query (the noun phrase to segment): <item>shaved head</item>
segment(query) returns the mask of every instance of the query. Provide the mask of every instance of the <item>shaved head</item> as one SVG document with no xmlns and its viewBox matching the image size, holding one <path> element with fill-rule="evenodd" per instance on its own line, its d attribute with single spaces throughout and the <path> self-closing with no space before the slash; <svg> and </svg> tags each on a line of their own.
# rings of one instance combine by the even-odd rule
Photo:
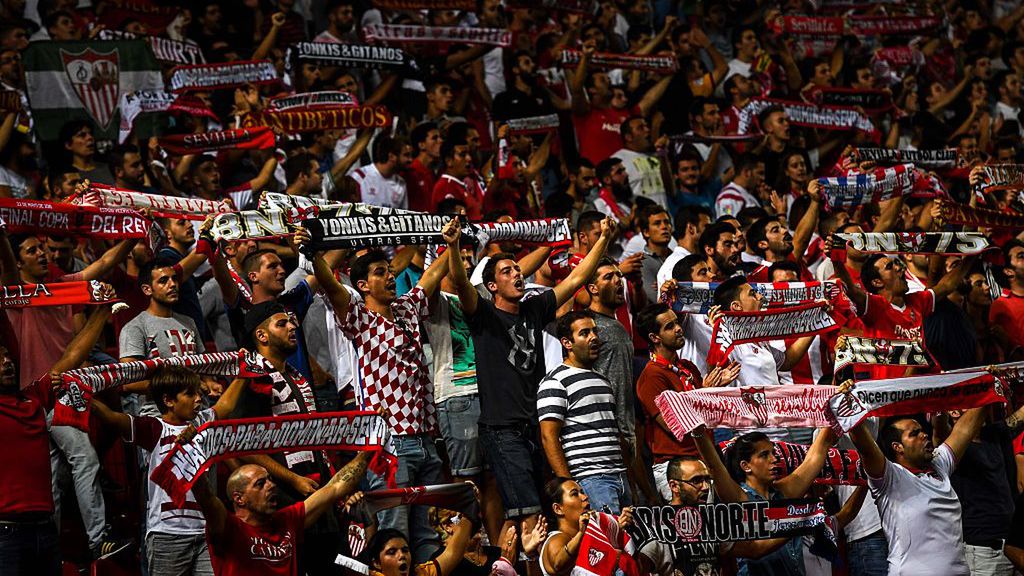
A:
<svg viewBox="0 0 1024 576">
<path fill-rule="evenodd" d="M 244 493 L 246 489 L 252 481 L 255 476 L 265 469 L 261 466 L 254 464 L 247 464 L 238 468 L 231 473 L 226 483 L 226 491 L 230 498 L 236 493 Z"/>
</svg>

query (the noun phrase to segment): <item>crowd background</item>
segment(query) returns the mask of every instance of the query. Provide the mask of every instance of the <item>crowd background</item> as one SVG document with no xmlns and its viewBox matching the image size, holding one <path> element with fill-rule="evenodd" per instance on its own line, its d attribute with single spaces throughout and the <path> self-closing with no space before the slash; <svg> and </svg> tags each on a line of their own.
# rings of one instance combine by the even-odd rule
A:
<svg viewBox="0 0 1024 576">
<path fill-rule="evenodd" d="M 584 574 L 581 542 L 589 523 L 598 523 L 638 574 L 1012 574 L 1024 568 L 1024 515 L 1013 512 L 1024 485 L 1024 445 L 1014 395 L 1007 405 L 870 422 L 843 439 L 804 427 L 674 434 L 655 401 L 660 393 L 706 388 L 841 384 L 845 380 L 887 379 L 1019 361 L 1024 339 L 1024 227 L 971 228 L 944 222 L 940 204 L 987 208 L 1011 217 L 1024 215 L 1024 180 L 986 187 L 984 165 L 1021 165 L 1024 4 L 1018 1 L 500 0 L 233 0 L 166 3 L 155 0 L 0 0 L 0 198 L 76 203 L 100 184 L 153 195 L 229 202 L 233 210 L 259 210 L 264 192 L 496 222 L 566 218 L 572 243 L 477 242 L 451 222 L 442 231 L 446 253 L 416 245 L 303 253 L 308 234 L 218 244 L 202 215 L 141 213 L 163 233 L 159 249 L 137 239 L 5 232 L 0 247 L 3 286 L 99 280 L 126 305 L 28 307 L 4 309 L 0 430 L 8 455 L 0 469 L 0 574 L 326 574 L 347 572 L 334 558 L 349 555 L 382 574 Z M 230 459 L 216 466 L 182 509 L 148 477 L 185 430 L 215 419 L 356 410 L 382 410 L 391 431 L 400 487 L 474 481 L 480 517 L 420 506 L 396 506 L 366 518 L 354 513 L 366 493 L 386 487 L 360 455 L 311 451 Z M 624 550 L 613 535 L 632 523 L 630 506 L 795 498 L 822 497 L 839 530 L 837 555 L 817 555 L 812 537 L 738 542 L 701 548 Z M 235 381 L 175 368 L 94 396 L 88 432 L 53 424 L 50 374 L 81 367 L 242 349 L 262 355 L 279 375 L 268 398 Z M 831 281 L 843 288 L 829 300 L 838 332 L 741 344 L 711 361 L 712 327 L 723 312 L 759 312 L 763 302 L 750 283 Z M 387 125 L 274 131 L 272 141 L 219 148 L 210 139 L 275 109 L 274 98 L 329 91 L 343 106 L 381 106 L 389 112 Z M 917 166 L 915 191 L 837 207 L 817 179 L 868 174 L 886 165 L 858 155 L 863 148 L 956 151 L 952 164 Z M 870 254 L 833 243 L 832 233 L 981 231 L 994 249 L 980 255 Z M 838 335 L 919 341 L 929 354 L 930 367 L 875 366 L 833 378 Z M 271 77 L 204 90 L 201 77 L 182 90 L 171 90 L 176 68 L 268 60 Z M 859 450 L 870 487 L 811 485 L 832 442 Z M 297 57 L 302 42 L 403 48 L 403 66 Z M 711 313 L 673 311 L 677 286 L 717 281 Z M 810 446 L 803 466 L 781 479 L 774 472 L 773 440 Z M 157 91 L 175 102 L 125 118 L 129 93 L 155 103 Z M 393 24 L 420 31 L 402 40 L 367 39 L 368 31 Z M 121 42 L 146 37 L 147 80 Z M 462 28 L 468 43 L 436 40 L 431 32 Z M 724 455 L 710 440 L 735 442 Z"/>
</svg>

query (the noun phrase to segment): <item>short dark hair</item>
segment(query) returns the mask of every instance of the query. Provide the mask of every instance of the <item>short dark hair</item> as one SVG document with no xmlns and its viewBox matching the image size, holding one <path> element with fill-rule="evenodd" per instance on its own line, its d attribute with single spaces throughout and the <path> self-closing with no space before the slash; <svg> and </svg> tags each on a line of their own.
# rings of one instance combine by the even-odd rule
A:
<svg viewBox="0 0 1024 576">
<path fill-rule="evenodd" d="M 590 228 L 595 224 L 599 225 L 605 217 L 604 213 L 594 210 L 588 210 L 581 213 L 577 219 L 575 229 L 576 234 L 582 233 Z"/>
<path fill-rule="evenodd" d="M 878 261 L 887 256 L 884 254 L 869 254 L 865 260 L 861 268 L 861 280 L 865 290 L 872 294 L 877 294 L 879 290 L 873 286 L 873 281 L 877 279 L 880 280 L 881 276 L 876 265 Z"/>
<path fill-rule="evenodd" d="M 599 270 L 603 267 L 610 266 L 618 266 L 618 263 L 613 259 L 607 256 L 603 256 L 599 261 L 597 265 L 594 270 L 593 274 L 587 279 L 587 284 L 592 284 L 596 282 L 599 274 Z"/>
<path fill-rule="evenodd" d="M 758 164 L 762 164 L 765 162 L 761 157 L 748 153 L 739 156 L 734 162 L 735 174 L 739 174 L 746 170 L 754 170 Z"/>
<path fill-rule="evenodd" d="M 700 458 L 696 456 L 683 455 L 674 457 L 670 460 L 666 468 L 666 479 L 679 480 L 678 476 L 681 471 L 682 464 L 686 462 L 703 462 Z"/>
<path fill-rule="evenodd" d="M 441 160 L 446 163 L 450 159 L 454 157 L 455 153 L 455 148 L 458 146 L 467 146 L 468 144 L 465 138 L 459 139 L 454 138 L 449 134 L 443 139 L 440 151 Z"/>
<path fill-rule="evenodd" d="M 409 542 L 408 538 L 404 533 L 397 529 L 393 528 L 384 528 L 386 529 L 377 530 L 369 540 L 357 559 L 367 565 L 372 567 L 374 561 L 379 561 L 380 555 L 389 541 L 393 539 L 400 539 Z"/>
<path fill-rule="evenodd" d="M 695 97 L 691 103 L 689 110 L 690 117 L 693 118 L 704 115 L 706 105 L 713 105 L 717 107 L 717 103 L 712 99 L 705 97 Z"/>
<path fill-rule="evenodd" d="M 659 204 L 651 204 L 640 209 L 637 214 L 637 226 L 640 231 L 644 231 L 648 228 L 650 219 L 653 217 L 664 213 L 668 217 L 668 213 L 665 207 Z"/>
<path fill-rule="evenodd" d="M 398 136 L 382 135 L 377 136 L 372 147 L 372 157 L 373 161 L 383 163 L 388 161 L 389 155 L 393 154 L 400 159 L 402 150 L 407 143 L 404 137 Z"/>
<path fill-rule="evenodd" d="M 95 135 L 95 128 L 92 122 L 84 119 L 75 119 L 67 122 L 62 125 L 59 131 L 58 140 L 62 145 L 69 143 L 72 139 L 74 135 L 78 133 L 82 128 L 89 128 Z"/>
<path fill-rule="evenodd" d="M 734 276 L 724 281 L 715 289 L 713 299 L 715 305 L 719 306 L 724 310 L 728 310 L 731 304 L 739 298 L 740 289 L 749 282 L 745 276 Z"/>
<path fill-rule="evenodd" d="M 177 263 L 173 260 L 165 256 L 158 256 L 142 265 L 139 270 L 137 281 L 140 288 L 144 285 L 151 285 L 153 271 L 161 268 L 174 267 Z"/>
<path fill-rule="evenodd" d="M 283 165 L 284 168 L 286 181 L 290 183 L 298 179 L 298 177 L 304 174 L 312 174 L 314 157 L 310 154 L 306 152 L 302 152 L 291 157 L 286 160 Z"/>
<path fill-rule="evenodd" d="M 783 106 L 775 104 L 777 105 L 771 105 L 764 109 L 757 115 L 758 125 L 763 131 L 765 123 L 771 114 L 776 113 L 781 113 L 785 114 L 785 109 Z"/>
<path fill-rule="evenodd" d="M 902 444 L 903 431 L 896 426 L 897 422 L 905 420 L 912 420 L 918 422 L 926 430 L 929 428 L 926 421 L 917 417 L 908 415 L 909 416 L 899 416 L 888 419 L 881 427 L 878 434 L 877 441 L 879 448 L 885 457 L 890 461 L 896 462 L 896 454 L 892 444 L 897 443 Z"/>
<path fill-rule="evenodd" d="M 767 240 L 766 231 L 768 226 L 774 222 L 779 222 L 779 216 L 765 216 L 754 221 L 747 230 L 747 239 L 748 245 L 755 254 L 763 257 L 767 250 L 759 248 L 759 242 Z"/>
<path fill-rule="evenodd" d="M 780 260 L 780 261 L 772 263 L 769 269 L 769 280 L 774 282 L 774 273 L 777 271 L 787 271 L 796 273 L 798 280 L 801 273 L 800 265 L 796 262 L 791 260 Z"/>
<path fill-rule="evenodd" d="M 569 173 L 574 176 L 578 176 L 582 169 L 585 168 L 594 169 L 595 167 L 593 163 L 589 160 L 585 158 L 580 158 L 574 163 L 569 164 Z"/>
<path fill-rule="evenodd" d="M 687 225 L 693 225 L 699 228 L 701 215 L 707 216 L 710 222 L 712 217 L 709 209 L 705 206 L 693 204 L 680 207 L 673 218 L 674 232 L 676 238 L 684 237 Z"/>
<path fill-rule="evenodd" d="M 748 229 L 754 222 L 769 215 L 767 211 L 763 207 L 755 206 L 747 206 L 739 211 L 736 215 L 735 218 L 740 222 L 744 229 Z"/>
<path fill-rule="evenodd" d="M 571 311 L 558 318 L 556 325 L 556 337 L 560 340 L 564 338 L 566 339 L 573 340 L 572 331 L 572 324 L 581 319 L 589 319 L 593 320 L 594 316 L 589 310 L 585 310 Z"/>
<path fill-rule="evenodd" d="M 482 269 L 482 279 L 485 286 L 491 282 L 495 282 L 496 270 L 499 262 L 503 260 L 509 260 L 516 261 L 515 255 L 507 252 L 501 252 L 491 256 Z"/>
<path fill-rule="evenodd" d="M 693 269 L 702 263 L 707 262 L 707 257 L 703 254 L 690 254 L 676 262 L 672 270 L 672 278 L 678 281 L 689 282 L 693 282 Z"/>
<path fill-rule="evenodd" d="M 438 202 L 436 207 L 437 213 L 440 214 L 456 214 L 458 213 L 456 209 L 457 206 L 466 206 L 465 201 L 459 198 L 452 197 L 448 197 Z"/>
<path fill-rule="evenodd" d="M 112 171 L 123 170 L 124 159 L 127 154 L 140 154 L 140 151 L 138 147 L 132 144 L 126 144 L 113 147 L 109 154 L 109 164 Z"/>
<path fill-rule="evenodd" d="M 749 461 L 753 455 L 757 444 L 764 441 L 772 442 L 767 435 L 761 432 L 751 432 L 741 435 L 735 439 L 727 452 L 727 466 L 731 475 L 736 482 L 744 482 L 746 479 L 746 474 L 741 465 L 741 461 Z"/>
<path fill-rule="evenodd" d="M 1003 245 L 1001 249 L 1002 251 L 1004 267 L 1010 267 L 1011 258 L 1010 255 L 1011 250 L 1016 247 L 1024 248 L 1024 242 L 1016 238 L 1012 238 Z"/>
<path fill-rule="evenodd" d="M 706 226 L 698 241 L 699 248 L 705 251 L 708 246 L 714 251 L 717 247 L 720 236 L 726 233 L 731 233 L 736 234 L 738 231 L 735 226 L 728 222 L 721 221 L 710 224 Z"/>
<path fill-rule="evenodd" d="M 660 333 L 660 327 L 656 317 L 673 310 L 667 304 L 663 303 L 655 303 L 649 305 L 640 311 L 636 319 L 636 324 L 640 331 L 641 335 L 648 344 L 654 344 L 649 335 Z"/>
<path fill-rule="evenodd" d="M 390 259 L 385 251 L 379 249 L 372 249 L 357 258 L 351 263 L 349 277 L 354 287 L 360 281 L 364 281 L 368 278 L 370 266 L 374 263 L 383 261 L 384 262 L 390 263 Z"/>
<path fill-rule="evenodd" d="M 599 181 L 602 180 L 610 175 L 613 167 L 618 164 L 622 163 L 621 159 L 613 156 L 599 162 L 595 170 L 595 174 Z"/>
<path fill-rule="evenodd" d="M 419 144 L 425 142 L 430 132 L 434 130 L 439 130 L 437 124 L 432 122 L 424 122 L 417 125 L 410 134 L 410 140 L 414 150 L 418 155 L 419 151 Z"/>
<path fill-rule="evenodd" d="M 624 142 L 627 136 L 631 136 L 633 132 L 632 123 L 635 120 L 644 120 L 643 116 L 637 115 L 631 115 L 624 120 L 620 125 L 620 136 Z"/>
<path fill-rule="evenodd" d="M 246 276 L 251 272 L 259 271 L 258 270 L 261 264 L 262 256 L 268 254 L 277 254 L 274 250 L 265 248 L 249 252 L 242 261 L 241 266 L 243 274 Z"/>
<path fill-rule="evenodd" d="M 156 405 L 162 414 L 167 413 L 169 409 L 164 403 L 164 398 L 168 397 L 173 400 L 181 392 L 198 392 L 201 384 L 200 377 L 193 371 L 182 366 L 166 365 L 158 368 L 149 381 L 149 388 L 148 393 L 150 398 Z"/>
</svg>

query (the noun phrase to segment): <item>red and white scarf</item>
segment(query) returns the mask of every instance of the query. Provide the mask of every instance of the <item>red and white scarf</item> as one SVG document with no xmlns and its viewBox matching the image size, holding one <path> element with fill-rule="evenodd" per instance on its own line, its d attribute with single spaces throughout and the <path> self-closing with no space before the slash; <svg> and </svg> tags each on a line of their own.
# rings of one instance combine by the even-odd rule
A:
<svg viewBox="0 0 1024 576">
<path fill-rule="evenodd" d="M 815 87 L 803 93 L 815 104 L 821 105 L 847 107 L 859 107 L 869 114 L 877 114 L 892 109 L 893 105 L 890 92 L 882 90 L 846 88 L 842 87 Z"/>
<path fill-rule="evenodd" d="M 878 339 L 848 336 L 841 336 L 836 347 L 835 374 L 847 367 L 857 364 L 896 366 L 931 366 L 930 358 L 921 341 L 890 339 Z"/>
<path fill-rule="evenodd" d="M 849 24 L 854 34 L 861 36 L 896 35 L 915 35 L 924 33 L 943 24 L 941 18 L 928 16 L 870 16 L 856 15 L 849 17 Z"/>
<path fill-rule="evenodd" d="M 803 336 L 823 334 L 839 328 L 834 319 L 828 312 L 828 304 L 824 302 L 816 302 L 801 305 L 754 312 L 725 312 L 713 327 L 709 353 L 707 361 L 709 366 L 720 366 L 725 364 L 734 346 L 739 344 L 798 338 Z"/>
<path fill-rule="evenodd" d="M 335 412 L 221 420 L 217 420 L 201 425 L 191 443 L 175 444 L 165 458 L 151 473 L 150 479 L 164 490 L 176 505 L 181 506 L 196 480 L 215 462 L 252 454 L 326 450 L 352 452 L 359 451 L 377 453 L 369 469 L 389 479 L 389 485 L 394 486 L 395 459 L 390 450 L 390 433 L 386 420 L 379 413 L 364 411 Z"/>
<path fill-rule="evenodd" d="M 275 135 L 271 128 L 262 126 L 192 134 L 181 134 L 162 137 L 158 140 L 161 147 L 171 155 L 186 155 L 212 151 L 241 149 L 245 150 L 262 149 L 269 149 L 275 147 Z"/>
<path fill-rule="evenodd" d="M 948 201 L 941 201 L 939 205 L 941 213 L 939 220 L 943 223 L 988 228 L 1017 230 L 1024 229 L 1024 214 L 1014 214 L 963 205 Z"/>
<path fill-rule="evenodd" d="M 456 10 L 475 11 L 477 6 L 475 0 L 373 0 L 372 3 L 375 8 L 386 10 L 394 10 L 398 11 L 409 10 L 434 9 L 437 10 Z"/>
<path fill-rule="evenodd" d="M 958 154 L 955 148 L 920 150 L 860 147 L 856 149 L 857 159 L 864 161 L 872 161 L 889 164 L 911 163 L 917 166 L 942 167 L 954 167 L 958 160 Z"/>
<path fill-rule="evenodd" d="M 268 103 L 268 108 L 275 111 L 297 109 L 314 109 L 322 107 L 329 108 L 359 105 L 357 100 L 350 92 L 340 91 L 319 91 L 301 93 L 271 99 Z"/>
<path fill-rule="evenodd" d="M 116 295 L 110 298 L 104 298 L 102 284 L 97 281 L 76 281 L 72 282 L 59 282 L 43 284 L 27 284 L 0 286 L 0 309 L 58 306 L 67 305 L 97 305 L 113 302 L 117 302 Z"/>
<path fill-rule="evenodd" d="M 150 239 L 151 222 L 142 216 L 137 210 L 124 208 L 105 208 L 31 200 L 0 198 L 0 219 L 6 227 L 7 232 L 13 234 L 23 233 L 81 237 L 92 237 L 106 239 Z"/>
<path fill-rule="evenodd" d="M 505 4 L 509 7 L 535 9 L 541 8 L 548 10 L 577 13 L 591 15 L 595 13 L 596 7 L 596 0 L 507 0 Z"/>
<path fill-rule="evenodd" d="M 724 427 L 741 429 L 771 427 L 820 427 L 830 425 L 824 410 L 837 388 L 831 386 L 784 385 L 740 388 L 708 388 L 684 392 L 667 390 L 658 395 L 656 401 L 659 411 L 672 432 L 682 442 L 690 432 L 702 426 L 709 428 Z"/>
<path fill-rule="evenodd" d="M 259 127 L 272 128 L 287 134 L 294 134 L 327 130 L 345 130 L 369 128 L 383 128 L 391 123 L 391 114 L 384 105 L 361 105 L 341 106 L 326 108 L 319 105 L 305 108 L 294 108 L 287 110 L 268 110 L 258 113 L 248 113 L 241 118 L 241 126 L 244 130 Z"/>
<path fill-rule="evenodd" d="M 756 98 L 751 100 L 749 104 L 740 111 L 737 132 L 743 134 L 751 132 L 758 114 L 769 107 L 778 105 L 783 107 L 789 119 L 790 123 L 801 126 L 831 130 L 855 130 L 870 134 L 873 138 L 878 136 L 878 131 L 869 118 L 856 109 L 844 107 L 818 105 L 807 103 L 765 98 Z"/>
<path fill-rule="evenodd" d="M 200 374 L 257 379 L 249 383 L 251 389 L 257 393 L 270 394 L 273 386 L 267 378 L 276 372 L 267 360 L 258 354 L 238 351 L 150 359 L 121 363 L 100 365 L 68 371 L 61 374 L 61 384 L 58 390 L 53 416 L 53 425 L 68 425 L 84 430 L 88 429 L 91 396 L 99 392 L 148 379 L 162 366 L 180 366 L 188 368 Z"/>
<path fill-rule="evenodd" d="M 972 232 L 864 232 L 860 233 L 834 233 L 833 238 L 847 242 L 848 248 L 869 253 L 887 253 L 954 255 L 968 255 L 977 254 L 989 248 L 989 239 L 980 233 Z"/>
<path fill-rule="evenodd" d="M 396 24 L 370 24 L 362 27 L 362 32 L 366 42 L 431 43 L 479 44 L 506 47 L 511 46 L 513 32 L 508 29 L 408 25 Z"/>
<path fill-rule="evenodd" d="M 839 294 L 839 288 L 835 281 L 817 282 L 807 282 L 751 283 L 752 288 L 764 297 L 763 308 L 772 308 L 807 304 L 822 300 L 831 300 Z M 688 313 L 707 314 L 714 301 L 714 291 L 720 283 L 694 282 L 678 282 L 675 293 L 663 295 L 663 300 L 678 313 Z"/>
<path fill-rule="evenodd" d="M 174 94 L 162 91 L 136 91 L 121 95 L 119 107 L 121 112 L 119 130 L 119 142 L 123 143 L 129 136 L 133 128 L 135 119 L 141 114 L 163 112 L 176 112 L 191 116 L 208 118 L 212 120 L 218 119 L 211 109 L 201 100 L 191 94 Z"/>
<path fill-rule="evenodd" d="M 673 56 L 641 56 L 612 53 L 593 53 L 588 60 L 588 65 L 597 69 L 616 69 L 648 71 L 660 74 L 674 74 L 678 68 L 678 60 Z M 570 49 L 562 49 L 559 58 L 559 62 L 562 67 L 572 67 L 577 65 L 582 57 L 582 51 Z"/>
<path fill-rule="evenodd" d="M 853 450 L 830 447 L 826 453 L 824 465 L 815 480 L 815 484 L 837 485 L 866 485 L 866 477 L 859 463 L 860 459 L 859 453 Z M 789 475 L 802 464 L 810 450 L 811 446 L 778 441 L 773 441 L 773 450 L 775 458 L 775 465 L 773 469 L 777 472 L 777 478 L 782 478 Z M 723 453 L 731 449 L 735 439 L 719 443 Z"/>
<path fill-rule="evenodd" d="M 616 517 L 604 512 L 592 512 L 591 517 L 579 546 L 575 566 L 571 572 L 572 576 L 612 576 L 620 571 L 626 576 L 639 576 L 641 572 L 633 556 L 636 550 L 629 534 L 619 526 Z"/>
<path fill-rule="evenodd" d="M 909 46 L 892 46 L 877 49 L 872 58 L 873 61 L 879 61 L 888 63 L 892 68 L 902 69 L 910 67 L 917 67 L 925 65 L 925 56 L 919 49 Z"/>
<path fill-rule="evenodd" d="M 833 396 L 828 402 L 828 417 L 836 434 L 844 434 L 856 426 L 865 418 L 871 416 L 884 417 L 911 414 L 973 408 L 995 403 L 1006 403 L 1005 388 L 1000 380 L 986 371 L 977 372 L 950 373 L 858 382 L 850 392 Z"/>
<path fill-rule="evenodd" d="M 233 208 L 226 200 L 216 201 L 206 199 L 156 195 L 138 192 L 90 182 L 90 188 L 73 198 L 72 202 L 79 205 L 112 208 L 148 209 L 157 218 L 182 218 L 190 220 L 203 220 L 210 215 L 230 212 Z"/>
<path fill-rule="evenodd" d="M 470 482 L 456 482 L 454 483 L 391 489 L 383 489 L 365 492 L 362 501 L 363 511 L 368 518 L 374 518 L 379 511 L 406 505 L 431 506 L 464 514 L 471 520 L 478 520 L 480 511 L 474 484 Z"/>
<path fill-rule="evenodd" d="M 195 42 L 185 42 L 168 38 L 150 35 L 141 37 L 148 42 L 156 59 L 161 62 L 166 63 L 186 65 L 199 64 L 204 64 L 206 61 L 201 49 Z M 102 29 L 97 37 L 101 40 L 136 39 L 140 37 L 133 33 L 121 30 Z"/>
<path fill-rule="evenodd" d="M 511 134 L 526 134 L 541 133 L 557 129 L 559 126 L 559 119 L 557 114 L 550 115 L 530 117 L 511 119 L 507 121 L 508 128 Z"/>
<path fill-rule="evenodd" d="M 903 164 L 895 166 L 874 169 L 867 172 L 851 174 L 847 176 L 819 178 L 818 182 L 825 197 L 826 203 L 830 209 L 844 209 L 869 204 L 874 204 L 909 194 L 913 189 L 916 179 L 916 172 L 913 164 Z"/>
<path fill-rule="evenodd" d="M 172 92 L 191 91 L 208 91 L 240 87 L 249 84 L 261 85 L 275 83 L 279 81 L 276 69 L 270 60 L 260 60 L 223 63 L 180 66 L 174 68 L 169 83 Z"/>
<path fill-rule="evenodd" d="M 843 36 L 844 24 L 842 17 L 806 16 L 798 16 L 788 15 L 775 19 L 771 24 L 772 30 L 777 33 L 810 36 Z"/>
</svg>

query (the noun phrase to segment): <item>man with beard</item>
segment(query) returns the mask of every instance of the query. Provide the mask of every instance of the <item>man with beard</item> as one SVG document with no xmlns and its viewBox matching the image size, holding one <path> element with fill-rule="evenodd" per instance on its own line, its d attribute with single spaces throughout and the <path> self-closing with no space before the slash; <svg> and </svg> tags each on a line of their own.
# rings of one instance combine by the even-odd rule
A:
<svg viewBox="0 0 1024 576">
<path fill-rule="evenodd" d="M 626 171 L 633 195 L 637 197 L 644 197 L 663 207 L 667 205 L 666 179 L 671 180 L 671 175 L 666 173 L 667 165 L 654 155 L 650 154 L 652 147 L 650 136 L 651 132 L 647 120 L 640 116 L 632 116 L 623 121 L 620 128 L 623 148 L 615 152 L 612 156 L 621 160 Z M 663 149 L 667 142 L 667 136 L 662 136 L 657 144 L 658 149 Z"/>
<path fill-rule="evenodd" d="M 701 252 L 707 257 L 713 260 L 718 270 L 716 278 L 722 281 L 736 273 L 741 262 L 741 251 L 737 243 L 737 228 L 728 222 L 717 222 L 707 226 L 698 241 Z"/>
<path fill-rule="evenodd" d="M 781 106 L 775 105 L 767 108 L 758 115 L 759 124 L 764 135 L 762 142 L 752 151 L 761 157 L 765 164 L 765 182 L 775 183 L 778 177 L 778 173 L 781 168 L 782 158 L 793 149 L 789 146 L 790 138 L 790 123 L 785 109 Z"/>
<path fill-rule="evenodd" d="M 421 323 L 429 314 L 429 299 L 435 295 L 452 259 L 462 263 L 459 245 L 460 227 L 457 219 L 451 219 L 441 231 L 450 255 L 437 258 L 425 272 L 411 291 L 398 298 L 395 292 L 395 277 L 386 254 L 379 249 L 371 250 L 353 260 L 349 276 L 362 301 L 356 302 L 348 290 L 337 279 L 321 253 L 313 258 L 315 275 L 333 308 L 336 326 L 354 344 L 357 354 L 361 409 L 385 407 L 400 468 L 397 474 L 399 487 L 431 485 L 442 482 L 442 462 L 437 453 L 433 439 L 438 427 L 433 389 L 422 344 Z M 430 527 L 427 506 L 402 506 L 381 512 L 378 516 L 380 528 L 396 528 L 409 535 L 414 560 L 417 564 L 427 561 L 438 548 L 437 534 Z M 303 230 L 296 237 L 301 244 L 309 241 L 309 233 Z M 383 487 L 384 479 L 374 478 L 370 488 Z"/>
<path fill-rule="evenodd" d="M 181 218 L 175 219 L 163 218 L 158 220 L 163 229 L 168 241 L 167 245 L 157 253 L 157 257 L 170 262 L 170 265 L 180 265 L 189 256 L 196 241 L 196 229 L 192 221 Z M 199 335 L 204 339 L 206 335 L 205 321 L 199 301 L 197 280 L 190 275 L 183 278 L 178 289 L 179 295 L 178 301 L 173 305 L 174 311 L 192 319 L 199 331 Z"/>
<path fill-rule="evenodd" d="M 760 207 L 761 203 L 757 196 L 758 190 L 764 184 L 765 170 L 764 161 L 757 157 L 750 155 L 743 155 L 735 162 L 736 177 L 718 193 L 715 203 L 715 210 L 717 217 L 730 216 L 737 216 L 742 209 L 750 207 Z"/>
<path fill-rule="evenodd" d="M 359 41 L 358 35 L 355 31 L 354 7 L 352 0 L 327 0 L 325 10 L 328 24 L 328 28 L 314 38 L 314 42 L 339 43 L 354 43 Z"/>
<path fill-rule="evenodd" d="M 691 205 L 682 207 L 676 212 L 674 220 L 674 234 L 677 245 L 666 259 L 657 272 L 657 287 L 661 286 L 668 280 L 673 277 L 674 266 L 685 257 L 695 253 L 700 254 L 699 238 L 711 221 L 711 215 L 709 210 L 702 206 Z"/>
<path fill-rule="evenodd" d="M 173 306 L 179 301 L 180 295 L 181 278 L 172 260 L 157 258 L 140 267 L 138 282 L 143 293 L 150 298 L 148 307 L 123 327 L 119 338 L 120 362 L 126 362 L 154 358 L 166 358 L 205 353 L 205 346 L 194 321 L 190 317 L 173 312 Z M 162 411 L 148 395 L 139 412 L 143 416 L 159 417 Z M 148 393 L 148 380 L 123 386 L 123 392 Z M 206 389 L 213 383 L 215 390 L 219 388 L 215 381 L 207 380 Z"/>
<path fill-rule="evenodd" d="M 717 102 L 708 98 L 699 97 L 694 100 L 690 108 L 690 124 L 692 129 L 684 134 L 706 138 L 724 134 L 723 121 Z M 700 176 L 702 180 L 721 179 L 726 171 L 734 165 L 728 152 L 721 142 L 705 142 L 697 141 L 690 144 L 699 153 L 704 167 L 701 171 Z"/>
<path fill-rule="evenodd" d="M 519 50 L 514 55 L 512 59 L 512 83 L 505 91 L 498 94 L 494 99 L 492 108 L 495 121 L 501 123 L 510 119 L 540 116 L 555 113 L 555 108 L 547 91 L 538 86 L 536 72 L 536 63 L 530 52 Z"/>
<path fill-rule="evenodd" d="M 225 198 L 230 198 L 237 209 L 242 210 L 247 209 L 258 199 L 259 195 L 270 183 L 278 166 L 277 159 L 271 154 L 263 163 L 257 176 L 238 186 L 226 189 L 222 187 L 221 172 L 215 154 L 201 154 L 185 165 L 189 176 L 185 181 L 190 182 L 193 194 L 204 199 L 219 201 Z"/>
<path fill-rule="evenodd" d="M 541 443 L 549 465 L 556 476 L 575 479 L 586 493 L 594 509 L 610 509 L 612 514 L 617 514 L 632 501 L 619 440 L 620 429 L 616 423 L 614 390 L 606 377 L 594 370 L 601 346 L 597 326 L 590 311 L 567 313 L 557 320 L 557 334 L 566 356 L 562 364 L 548 373 L 537 391 L 537 416 L 539 423 Z"/>
<path fill-rule="evenodd" d="M 611 157 L 600 162 L 596 168 L 596 174 L 600 187 L 596 190 L 596 195 L 587 200 L 592 203 L 595 210 L 614 220 L 622 236 L 609 248 L 609 252 L 612 257 L 619 257 L 632 234 L 632 220 L 633 198 L 628 176 L 625 168 L 619 158 Z"/>
<path fill-rule="evenodd" d="M 110 153 L 110 165 L 114 175 L 116 187 L 131 190 L 150 193 L 154 193 L 155 189 L 145 186 L 145 174 L 142 159 L 138 147 L 132 145 L 116 146 Z"/>
<path fill-rule="evenodd" d="M 399 172 L 408 169 L 412 161 L 410 154 L 411 150 L 404 138 L 381 135 L 374 140 L 372 151 L 373 162 L 355 170 L 348 176 L 360 190 L 361 202 L 368 204 L 391 208 L 408 209 L 408 201 L 406 184 Z"/>
<path fill-rule="evenodd" d="M 883 425 L 876 442 L 868 430 L 865 420 L 848 433 L 858 452 L 880 515 L 884 532 L 889 544 L 888 565 L 890 574 L 929 574 L 966 575 L 971 573 L 965 560 L 961 505 L 949 479 L 983 425 L 987 408 L 981 407 L 966 411 L 954 425 L 950 434 L 941 446 L 934 448 L 931 435 L 915 418 L 896 417 Z M 839 388 L 840 393 L 852 394 L 855 386 L 851 381 Z"/>
<path fill-rule="evenodd" d="M 799 280 L 810 281 L 813 277 L 803 264 L 803 255 L 814 228 L 819 202 L 813 201 L 810 208 L 804 215 L 797 227 L 795 235 L 791 233 L 778 216 L 768 216 L 757 220 L 748 228 L 747 239 L 755 254 L 763 260 L 762 264 L 748 276 L 751 282 L 770 282 L 771 268 L 772 264 L 785 261 L 799 266 Z"/>
<path fill-rule="evenodd" d="M 1009 290 L 993 302 L 989 311 L 989 322 L 993 326 L 996 337 L 1004 342 L 1004 349 L 1009 351 L 1017 347 L 1024 346 L 1024 242 L 1013 238 L 1002 247 L 1004 258 L 1003 272 L 1009 281 Z"/>
</svg>

